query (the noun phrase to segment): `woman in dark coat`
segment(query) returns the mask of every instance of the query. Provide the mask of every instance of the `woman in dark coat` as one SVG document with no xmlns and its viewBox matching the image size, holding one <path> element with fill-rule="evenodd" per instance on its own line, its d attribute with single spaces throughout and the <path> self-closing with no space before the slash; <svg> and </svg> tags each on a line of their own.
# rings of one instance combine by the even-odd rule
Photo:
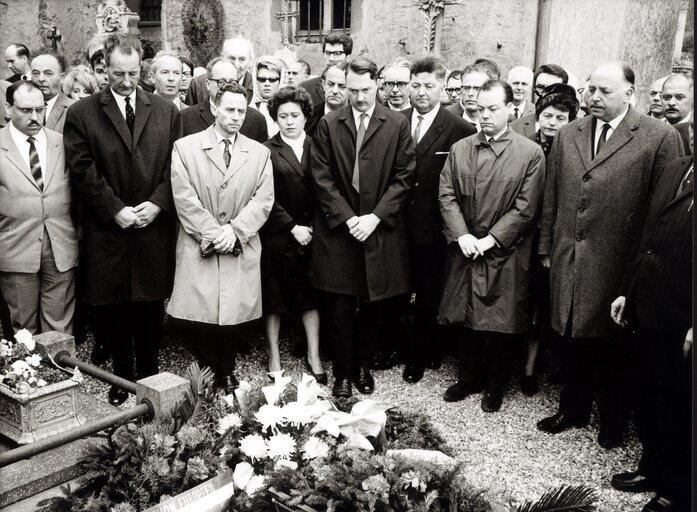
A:
<svg viewBox="0 0 697 512">
<path fill-rule="evenodd" d="M 263 313 L 268 344 L 268 368 L 269 372 L 281 370 L 279 347 L 279 337 L 281 314 L 300 313 L 306 334 L 308 351 L 306 360 L 308 368 L 320 383 L 326 383 L 326 374 L 323 369 L 319 354 L 319 314 L 313 299 L 308 277 L 312 236 L 312 221 L 315 205 L 310 165 L 311 138 L 304 133 L 305 124 L 313 109 L 310 95 L 302 88 L 284 87 L 277 92 L 269 102 L 269 112 L 273 120 L 277 123 L 281 131 L 264 144 L 271 150 L 274 180 L 275 202 L 267 222 L 261 230 L 262 248 L 261 264 Z"/>
<path fill-rule="evenodd" d="M 539 390 L 535 368 L 541 339 L 551 335 L 549 304 L 549 274 L 548 265 L 544 266 L 538 259 L 536 248 L 540 229 L 536 230 L 533 254 L 533 260 L 531 264 L 531 290 L 532 320 L 533 326 L 528 339 L 527 356 L 523 377 L 521 381 L 521 390 L 525 395 L 534 396 Z M 536 118 L 539 124 L 539 128 L 532 139 L 540 145 L 546 157 L 550 152 L 554 138 L 561 127 L 575 120 L 579 109 L 579 105 L 576 95 L 576 91 L 570 85 L 558 83 L 545 88 L 536 103 Z"/>
</svg>

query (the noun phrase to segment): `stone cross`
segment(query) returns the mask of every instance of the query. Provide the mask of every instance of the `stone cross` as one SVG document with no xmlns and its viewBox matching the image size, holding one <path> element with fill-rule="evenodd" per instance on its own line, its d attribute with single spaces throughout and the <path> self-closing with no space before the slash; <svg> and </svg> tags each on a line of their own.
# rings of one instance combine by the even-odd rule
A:
<svg viewBox="0 0 697 512">
<path fill-rule="evenodd" d="M 425 27 L 423 53 L 428 55 L 429 54 L 440 56 L 443 26 L 443 15 L 446 5 L 460 3 L 455 0 L 415 0 L 415 2 L 426 18 L 426 23 Z"/>
<path fill-rule="evenodd" d="M 60 32 L 54 25 L 50 34 L 45 37 L 51 42 L 51 46 L 54 52 L 58 53 L 62 53 L 63 49 L 62 36 Z"/>
<path fill-rule="evenodd" d="M 284 10 L 280 12 L 278 10 L 275 15 L 276 19 L 282 20 L 283 26 L 283 47 L 288 48 L 290 44 L 289 40 L 290 24 L 292 18 L 299 16 L 299 12 L 291 10 L 291 5 L 290 7 L 291 0 L 284 0 Z"/>
</svg>

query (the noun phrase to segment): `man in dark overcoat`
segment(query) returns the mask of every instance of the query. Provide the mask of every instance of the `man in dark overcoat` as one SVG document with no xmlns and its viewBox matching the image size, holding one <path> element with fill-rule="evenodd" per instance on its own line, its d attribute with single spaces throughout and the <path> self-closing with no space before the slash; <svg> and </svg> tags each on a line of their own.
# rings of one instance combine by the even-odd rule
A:
<svg viewBox="0 0 697 512">
<path fill-rule="evenodd" d="M 439 367 L 441 356 L 441 331 L 436 324 L 442 281 L 443 264 L 446 246 L 438 200 L 438 190 L 440 174 L 451 146 L 459 140 L 476 133 L 476 129 L 462 118 L 440 106 L 440 96 L 443 89 L 446 71 L 441 61 L 432 57 L 424 57 L 411 64 L 410 99 L 414 107 L 402 111 L 410 121 L 412 137 L 414 141 L 416 164 L 413 182 L 405 209 L 405 213 L 413 290 L 416 295 L 414 312 L 415 336 L 409 337 L 403 379 L 408 382 L 417 382 L 422 378 L 425 366 L 435 369 Z"/>
<path fill-rule="evenodd" d="M 613 475 L 612 486 L 620 491 L 631 492 L 656 491 L 656 496 L 645 505 L 643 512 L 689 511 L 691 476 L 691 418 L 693 318 L 692 288 L 693 266 L 693 158 L 688 156 L 675 160 L 665 166 L 650 201 L 646 221 L 639 241 L 628 262 L 628 278 L 620 296 L 613 302 L 611 314 L 617 325 L 630 325 L 632 330 L 632 356 L 636 360 L 637 376 L 634 417 L 643 451 L 637 470 Z"/>
<path fill-rule="evenodd" d="M 84 252 L 81 256 L 86 301 L 93 306 L 95 341 L 112 349 L 115 375 L 131 380 L 143 378 L 158 372 L 157 355 L 162 336 L 164 313 L 163 301 L 170 295 L 173 275 L 174 235 L 173 223 L 175 218 L 170 183 L 170 161 L 173 142 L 182 136 L 179 111 L 173 103 L 137 88 L 142 50 L 138 40 L 115 34 L 104 43 L 109 87 L 71 106 L 68 110 L 64 131 L 64 142 L 73 185 L 82 208 L 82 226 L 84 235 Z M 108 396 L 112 404 L 120 404 L 128 397 L 127 392 L 113 385 Z M 133 371 L 134 355 L 136 367 Z"/>
<path fill-rule="evenodd" d="M 318 124 L 314 139 L 312 172 L 316 185 L 318 205 L 314 225 L 311 282 L 314 287 L 326 293 L 324 301 L 331 332 L 335 382 L 333 391 L 335 396 L 351 396 L 351 380 L 361 393 L 372 393 L 375 384 L 367 366 L 382 322 L 387 299 L 407 293 L 410 289 L 406 234 L 402 214 L 414 168 L 414 150 L 407 118 L 399 113 L 390 111 L 375 103 L 377 65 L 366 58 L 358 57 L 351 61 L 347 70 L 346 82 L 351 104 L 322 118 Z"/>
<path fill-rule="evenodd" d="M 587 425 L 590 419 L 594 390 L 594 373 L 598 372 L 600 391 L 600 431 L 598 440 L 602 447 L 610 448 L 619 444 L 627 413 L 624 386 L 622 339 L 607 313 L 618 292 L 629 249 L 639 236 L 650 193 L 664 164 L 682 155 L 682 145 L 678 133 L 667 124 L 639 113 L 629 103 L 634 91 L 634 73 L 625 63 L 611 62 L 600 66 L 592 73 L 588 88 L 590 95 L 589 105 L 592 115 L 561 128 L 554 142 L 548 161 L 539 251 L 545 265 L 550 265 L 551 311 L 552 328 L 563 336 L 567 362 L 567 381 L 561 393 L 558 413 L 539 422 L 538 429 L 555 434 L 570 427 Z"/>
</svg>

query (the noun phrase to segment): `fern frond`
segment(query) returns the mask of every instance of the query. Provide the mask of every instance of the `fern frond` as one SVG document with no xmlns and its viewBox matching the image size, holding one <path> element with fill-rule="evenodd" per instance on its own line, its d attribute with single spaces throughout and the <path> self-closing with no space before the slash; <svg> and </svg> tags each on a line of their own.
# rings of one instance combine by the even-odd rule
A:
<svg viewBox="0 0 697 512">
<path fill-rule="evenodd" d="M 517 512 L 595 512 L 597 508 L 598 495 L 594 489 L 586 486 L 563 486 L 554 490 L 547 492 L 535 502 L 527 502 L 519 507 Z"/>
</svg>

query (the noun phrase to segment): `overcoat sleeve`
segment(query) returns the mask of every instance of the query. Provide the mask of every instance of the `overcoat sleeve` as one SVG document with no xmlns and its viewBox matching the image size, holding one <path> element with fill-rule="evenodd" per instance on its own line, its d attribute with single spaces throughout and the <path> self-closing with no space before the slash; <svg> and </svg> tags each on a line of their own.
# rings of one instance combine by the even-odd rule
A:
<svg viewBox="0 0 697 512">
<path fill-rule="evenodd" d="M 553 233 L 557 215 L 557 189 L 558 185 L 557 181 L 558 165 L 561 152 L 560 145 L 560 140 L 563 135 L 559 133 L 553 142 L 551 150 L 547 160 L 547 165 L 543 197 L 543 204 L 541 218 L 540 238 L 538 244 L 538 254 L 545 256 L 550 255 L 553 243 Z"/>
<path fill-rule="evenodd" d="M 470 233 L 467 225 L 459 205 L 455 189 L 452 167 L 456 160 L 455 153 L 457 152 L 459 144 L 456 143 L 451 149 L 445 163 L 440 175 L 439 188 L 439 204 L 444 227 L 443 232 L 447 242 L 449 243 L 455 240 L 460 236 Z"/>
<path fill-rule="evenodd" d="M 184 230 L 198 241 L 204 248 L 224 232 L 212 213 L 205 208 L 192 184 L 190 170 L 183 162 L 176 143 L 173 148 L 171 162 L 171 181 L 172 191 L 178 217 Z"/>
<path fill-rule="evenodd" d="M 330 170 L 331 160 L 331 144 L 329 138 L 329 128 L 326 119 L 322 118 L 319 122 L 313 139 L 312 150 L 312 171 L 318 203 L 329 228 L 333 229 L 356 215 L 344 196 L 342 195 Z"/>
<path fill-rule="evenodd" d="M 229 221 L 232 226 L 235 233 L 241 244 L 246 244 L 251 238 L 255 236 L 264 224 L 268 217 L 274 202 L 273 170 L 269 150 L 264 147 L 265 155 L 260 159 L 263 164 L 262 170 L 259 174 L 256 182 L 254 191 L 249 201 L 240 211 L 236 217 Z"/>
<path fill-rule="evenodd" d="M 522 235 L 529 229 L 536 216 L 544 182 L 545 168 L 545 159 L 543 151 L 537 146 L 528 164 L 522 184 L 511 209 L 502 216 L 491 228 L 489 232 L 504 249 L 508 249 L 517 242 Z"/>
<path fill-rule="evenodd" d="M 170 172 L 171 160 L 166 163 L 165 170 L 162 175 L 160 182 L 155 188 L 149 198 L 149 201 L 157 205 L 164 211 L 168 213 L 172 213 L 172 197 L 170 179 Z M 169 149 L 173 147 L 174 142 L 183 136 L 183 127 L 180 112 L 172 103 L 171 109 L 170 126 L 170 134 Z M 171 151 L 168 153 L 171 155 Z"/>
<path fill-rule="evenodd" d="M 416 164 L 413 140 L 411 136 L 409 121 L 405 117 L 400 118 L 399 133 L 396 153 L 391 175 L 392 177 L 385 192 L 382 196 L 373 210 L 373 213 L 392 228 L 396 226 L 408 195 Z"/>
<path fill-rule="evenodd" d="M 101 173 L 97 171 L 91 148 L 86 125 L 72 105 L 67 111 L 63 134 L 66 159 L 70 172 L 71 183 L 79 193 L 81 200 L 85 201 L 102 222 L 106 223 L 112 220 L 116 214 L 125 207 L 124 203 L 114 192 Z"/>
</svg>

